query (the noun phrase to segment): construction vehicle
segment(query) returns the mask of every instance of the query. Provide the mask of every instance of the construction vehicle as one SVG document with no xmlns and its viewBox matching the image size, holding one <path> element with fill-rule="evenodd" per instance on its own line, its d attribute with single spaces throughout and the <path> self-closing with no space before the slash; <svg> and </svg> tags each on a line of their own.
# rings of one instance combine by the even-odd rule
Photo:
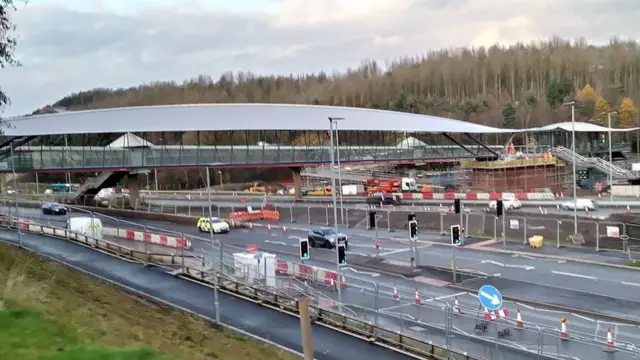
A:
<svg viewBox="0 0 640 360">
<path fill-rule="evenodd" d="M 365 185 L 367 193 L 371 194 L 376 193 L 391 193 L 414 192 L 419 192 L 419 189 L 415 180 L 416 179 L 404 177 L 400 179 L 370 179 L 366 180 Z"/>
<path fill-rule="evenodd" d="M 332 194 L 332 190 L 330 186 L 324 186 L 326 187 L 315 188 L 317 189 L 309 190 L 307 193 L 307 195 L 312 196 L 328 196 Z"/>
</svg>

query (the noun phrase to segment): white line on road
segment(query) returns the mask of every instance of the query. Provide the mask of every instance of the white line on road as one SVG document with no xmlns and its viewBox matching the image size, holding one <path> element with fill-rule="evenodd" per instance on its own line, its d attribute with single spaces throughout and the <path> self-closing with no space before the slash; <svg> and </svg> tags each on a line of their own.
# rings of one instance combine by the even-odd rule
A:
<svg viewBox="0 0 640 360">
<path fill-rule="evenodd" d="M 348 269 L 358 274 L 369 275 L 373 277 L 377 277 L 381 275 L 379 273 L 363 271 L 359 271 L 350 267 Z"/>
<path fill-rule="evenodd" d="M 559 275 L 562 275 L 576 277 L 587 279 L 595 280 L 599 279 L 597 277 L 579 274 L 558 271 L 552 270 L 552 273 Z"/>
<path fill-rule="evenodd" d="M 398 249 L 391 251 L 381 253 L 377 254 L 380 256 L 384 256 L 391 255 L 403 252 L 407 252 L 411 250 L 410 248 L 407 248 L 403 249 Z"/>
<path fill-rule="evenodd" d="M 494 277 L 499 277 L 503 275 L 500 273 L 495 273 L 491 275 Z"/>
<path fill-rule="evenodd" d="M 482 263 L 485 264 L 489 263 L 494 265 L 509 268 L 521 268 L 527 270 L 527 271 L 535 269 L 535 266 L 517 265 L 509 264 L 505 264 L 491 260 L 483 260 Z"/>
<path fill-rule="evenodd" d="M 445 295 L 433 298 L 430 298 L 425 301 L 428 302 L 429 302 L 442 300 L 450 298 L 457 297 L 467 294 L 466 292 L 462 292 L 453 294 L 447 295 Z"/>
<path fill-rule="evenodd" d="M 572 315 L 573 315 L 584 320 L 590 321 L 592 322 L 596 322 L 595 320 L 578 314 L 572 313 Z"/>
<path fill-rule="evenodd" d="M 625 285 L 636 286 L 640 287 L 640 284 L 638 283 L 628 282 L 622 281 L 621 283 Z"/>
<path fill-rule="evenodd" d="M 281 245 L 288 245 L 287 243 L 280 241 L 264 240 L 264 242 L 272 244 Z M 296 246 L 298 245 L 293 245 Z"/>
<path fill-rule="evenodd" d="M 530 310 L 536 310 L 536 308 L 532 306 L 525 304 L 517 302 L 514 303 L 522 307 L 526 308 Z"/>
</svg>

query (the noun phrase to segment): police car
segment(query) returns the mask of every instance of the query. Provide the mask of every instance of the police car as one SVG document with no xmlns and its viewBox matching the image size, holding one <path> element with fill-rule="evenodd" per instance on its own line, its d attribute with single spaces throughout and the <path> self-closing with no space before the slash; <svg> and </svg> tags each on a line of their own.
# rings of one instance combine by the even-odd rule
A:
<svg viewBox="0 0 640 360">
<path fill-rule="evenodd" d="M 228 233 L 230 229 L 229 224 L 223 220 L 219 218 L 215 217 L 207 218 L 209 217 L 200 217 L 197 223 L 197 227 L 200 232 L 209 232 L 212 228 L 214 233 Z"/>
</svg>

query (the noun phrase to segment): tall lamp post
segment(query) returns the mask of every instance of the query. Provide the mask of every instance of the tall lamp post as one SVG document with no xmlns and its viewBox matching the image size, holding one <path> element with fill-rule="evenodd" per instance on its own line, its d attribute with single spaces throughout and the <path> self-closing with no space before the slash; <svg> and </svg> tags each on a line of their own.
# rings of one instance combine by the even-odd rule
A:
<svg viewBox="0 0 640 360">
<path fill-rule="evenodd" d="M 572 135 L 572 165 L 573 185 L 574 219 L 574 235 L 578 234 L 577 209 L 577 194 L 576 163 L 576 156 L 575 133 L 575 108 L 576 102 L 573 101 L 563 104 L 567 106 L 571 106 Z"/>
<path fill-rule="evenodd" d="M 340 212 L 340 216 L 341 224 L 344 225 L 344 217 L 345 219 L 344 212 L 342 195 L 342 182 L 341 171 L 340 156 L 339 143 L 338 128 L 338 124 L 336 121 L 335 125 L 336 149 L 337 162 L 338 172 L 337 170 L 338 178 L 338 188 L 333 191 L 339 191 Z"/>
<path fill-rule="evenodd" d="M 333 134 L 334 130 L 334 123 L 337 128 L 337 121 L 345 120 L 344 118 L 334 117 L 329 117 L 330 131 L 330 151 L 331 171 L 332 201 L 333 211 L 334 229 L 336 236 L 336 279 L 338 295 L 338 303 L 341 304 L 340 262 L 339 261 L 339 241 L 337 236 L 338 234 L 337 207 L 336 188 L 334 145 L 334 138 Z"/>
<path fill-rule="evenodd" d="M 608 176 L 608 181 L 610 196 L 610 201 L 613 201 L 612 182 L 613 182 L 612 175 L 612 169 L 613 165 L 612 160 L 613 162 L 612 155 L 612 131 L 611 126 L 612 115 L 617 115 L 617 112 L 613 111 L 614 112 L 609 112 L 607 113 L 608 121 L 608 132 L 609 160 L 608 169 L 609 167 Z"/>
</svg>

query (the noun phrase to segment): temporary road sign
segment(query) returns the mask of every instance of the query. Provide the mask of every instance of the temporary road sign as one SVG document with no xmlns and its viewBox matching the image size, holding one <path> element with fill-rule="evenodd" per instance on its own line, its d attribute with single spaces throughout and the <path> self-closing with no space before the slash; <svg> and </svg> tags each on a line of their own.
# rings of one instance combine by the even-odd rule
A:
<svg viewBox="0 0 640 360">
<path fill-rule="evenodd" d="M 499 310 L 502 306 L 503 300 L 501 294 L 497 288 L 491 285 L 483 285 L 479 290 L 478 294 L 478 298 L 482 306 L 491 311 Z"/>
</svg>

